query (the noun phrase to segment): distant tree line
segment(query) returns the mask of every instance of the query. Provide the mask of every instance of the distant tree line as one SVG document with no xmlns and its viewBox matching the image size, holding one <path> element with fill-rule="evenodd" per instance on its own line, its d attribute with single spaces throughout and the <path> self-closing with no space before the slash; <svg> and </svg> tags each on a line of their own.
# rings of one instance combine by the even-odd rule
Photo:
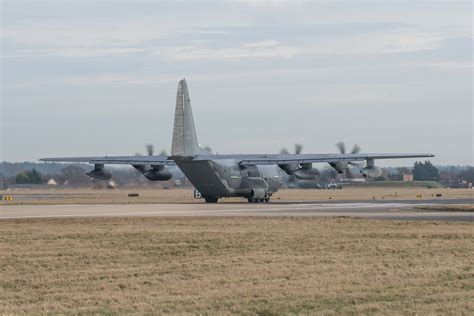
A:
<svg viewBox="0 0 474 316">
<path fill-rule="evenodd" d="M 47 163 L 25 162 L 13 162 L 15 163 L 7 162 L 0 162 L 0 173 L 3 173 L 5 177 L 14 177 L 20 173 L 30 171 L 34 168 L 39 172 L 44 175 L 51 174 L 49 175 L 59 174 L 63 168 L 67 166 L 67 164 L 61 163 Z M 76 164 L 74 165 L 85 166 L 87 165 L 81 164 Z"/>
<path fill-rule="evenodd" d="M 420 162 L 415 162 L 413 170 L 413 177 L 414 181 L 438 181 L 439 179 L 439 174 L 438 169 L 434 166 L 432 165 L 430 161 L 425 161 L 424 163 Z"/>
<path fill-rule="evenodd" d="M 467 169 L 459 171 L 457 174 L 457 177 L 461 178 L 461 179 L 471 183 L 474 183 L 474 167 L 468 167 Z"/>
<path fill-rule="evenodd" d="M 15 182 L 18 184 L 40 184 L 44 182 L 43 175 L 34 168 L 30 171 L 28 171 L 20 173 L 16 175 Z"/>
</svg>

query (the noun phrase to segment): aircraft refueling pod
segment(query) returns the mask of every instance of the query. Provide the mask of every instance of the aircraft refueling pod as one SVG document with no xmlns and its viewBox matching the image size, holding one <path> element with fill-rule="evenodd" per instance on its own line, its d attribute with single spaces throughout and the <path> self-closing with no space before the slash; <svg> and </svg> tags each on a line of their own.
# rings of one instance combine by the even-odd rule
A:
<svg viewBox="0 0 474 316">
<path fill-rule="evenodd" d="M 111 172 L 107 170 L 104 168 L 104 164 L 95 164 L 93 170 L 87 173 L 86 174 L 92 178 L 94 179 L 105 180 L 109 180 L 112 176 Z"/>
</svg>

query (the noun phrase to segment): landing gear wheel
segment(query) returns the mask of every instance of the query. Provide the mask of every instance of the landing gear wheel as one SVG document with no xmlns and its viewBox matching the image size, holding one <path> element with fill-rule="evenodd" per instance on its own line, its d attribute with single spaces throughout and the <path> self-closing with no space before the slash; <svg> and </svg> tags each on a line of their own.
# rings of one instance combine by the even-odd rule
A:
<svg viewBox="0 0 474 316">
<path fill-rule="evenodd" d="M 248 202 L 251 203 L 257 203 L 266 202 L 266 199 L 252 198 L 248 198 Z"/>
<path fill-rule="evenodd" d="M 270 197 L 268 197 L 264 199 L 265 204 L 266 203 L 270 202 Z"/>
<path fill-rule="evenodd" d="M 218 202 L 218 198 L 216 197 L 204 197 L 207 204 L 208 203 L 216 203 Z"/>
</svg>

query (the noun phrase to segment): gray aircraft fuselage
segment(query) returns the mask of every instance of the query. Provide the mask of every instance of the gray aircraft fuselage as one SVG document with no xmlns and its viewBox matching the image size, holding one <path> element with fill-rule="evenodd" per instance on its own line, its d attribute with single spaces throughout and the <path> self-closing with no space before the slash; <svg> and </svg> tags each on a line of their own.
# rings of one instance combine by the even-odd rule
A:
<svg viewBox="0 0 474 316">
<path fill-rule="evenodd" d="M 197 190 L 201 193 L 203 197 L 209 200 L 222 197 L 244 197 L 249 199 L 264 200 L 268 200 L 273 193 L 277 192 L 281 184 L 281 173 L 278 167 L 273 165 L 249 166 L 241 166 L 234 160 L 222 160 L 194 161 L 183 159 L 179 157 L 173 157 L 174 161 Z"/>
</svg>

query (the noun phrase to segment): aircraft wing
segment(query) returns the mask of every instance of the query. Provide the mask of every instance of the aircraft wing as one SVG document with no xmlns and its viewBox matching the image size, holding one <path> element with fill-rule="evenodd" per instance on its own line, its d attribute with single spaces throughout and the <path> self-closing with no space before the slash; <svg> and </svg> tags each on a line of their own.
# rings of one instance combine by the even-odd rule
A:
<svg viewBox="0 0 474 316">
<path fill-rule="evenodd" d="M 334 163 L 348 161 L 359 161 L 381 159 L 419 158 L 434 157 L 434 154 L 411 154 L 413 153 L 397 154 L 371 153 L 361 154 L 275 154 L 235 155 L 198 155 L 192 160 L 208 160 L 231 159 L 237 161 L 241 166 L 252 165 L 262 165 L 310 163 Z"/>
<path fill-rule="evenodd" d="M 242 154 L 220 155 L 199 155 L 195 156 L 190 160 L 195 161 L 218 160 L 228 159 L 235 161 L 243 166 L 252 165 L 270 165 L 308 163 L 334 163 L 346 161 L 358 161 L 382 159 L 422 158 L 435 157 L 431 154 L 388 154 L 369 153 L 365 154 Z M 97 157 L 77 157 L 41 158 L 40 161 L 51 162 L 71 162 L 97 164 L 119 164 L 142 165 L 175 165 L 175 163 L 169 156 L 101 156 Z"/>
<path fill-rule="evenodd" d="M 100 157 L 74 157 L 52 158 L 43 158 L 39 159 L 40 161 L 51 162 L 75 162 L 79 163 L 102 164 L 119 164 L 142 165 L 175 165 L 174 161 L 167 156 L 102 156 Z"/>
</svg>

